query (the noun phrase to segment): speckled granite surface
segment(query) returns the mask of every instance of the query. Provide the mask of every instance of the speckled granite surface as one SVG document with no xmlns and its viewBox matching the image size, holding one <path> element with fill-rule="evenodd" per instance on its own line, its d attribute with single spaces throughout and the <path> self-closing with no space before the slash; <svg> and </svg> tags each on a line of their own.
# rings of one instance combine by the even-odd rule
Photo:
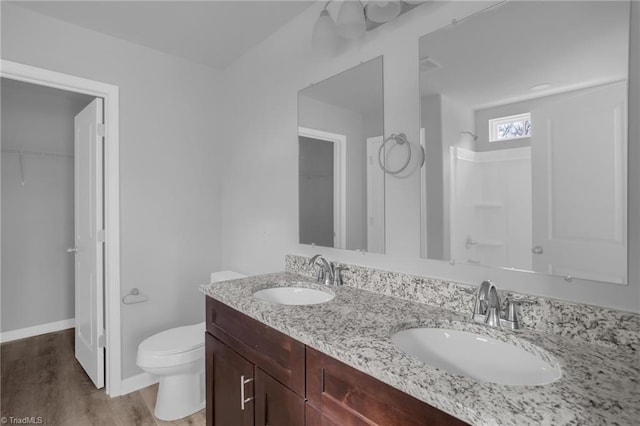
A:
<svg viewBox="0 0 640 426">
<path fill-rule="evenodd" d="M 291 285 L 324 288 L 307 277 L 289 272 L 284 272 L 210 284 L 202 287 L 204 293 L 298 340 L 444 411 L 475 425 L 637 425 L 640 418 L 640 362 L 637 352 L 627 347 L 614 348 L 587 343 L 556 334 L 545 334 L 536 330 L 500 331 L 481 325 L 467 323 L 468 315 L 442 308 L 348 286 L 329 288 L 337 296 L 330 301 L 319 305 L 295 306 L 279 305 L 257 299 L 251 295 L 258 290 L 270 287 Z M 441 326 L 474 331 L 524 347 L 539 346 L 540 353 L 549 361 L 562 369 L 562 377 L 556 382 L 543 386 L 510 386 L 481 382 L 433 368 L 401 352 L 392 344 L 390 337 L 396 330 L 417 326 Z"/>
<path fill-rule="evenodd" d="M 579 304 L 504 291 L 500 291 L 502 301 L 507 297 L 526 298 L 536 301 L 531 305 L 523 305 L 521 318 L 525 326 L 546 333 L 551 333 L 613 348 L 625 346 L 640 353 L 640 315 L 599 307 Z M 343 265 L 349 268 L 342 272 L 344 284 L 350 286 L 460 312 L 470 313 L 474 304 L 475 296 L 478 287 L 417 276 L 352 265 Z M 313 277 L 315 273 L 309 266 L 307 257 L 287 255 L 285 271 Z"/>
</svg>

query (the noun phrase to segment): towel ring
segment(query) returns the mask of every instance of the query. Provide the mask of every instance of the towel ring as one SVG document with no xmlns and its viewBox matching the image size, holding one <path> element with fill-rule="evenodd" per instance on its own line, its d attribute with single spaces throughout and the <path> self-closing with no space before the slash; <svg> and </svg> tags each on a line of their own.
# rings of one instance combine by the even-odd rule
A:
<svg viewBox="0 0 640 426">
<path fill-rule="evenodd" d="M 410 144 L 404 132 L 399 134 L 392 134 L 384 140 L 379 149 L 378 154 L 378 158 L 379 164 L 381 168 L 384 172 L 389 174 L 394 175 L 398 174 L 405 170 L 409 164 L 411 160 L 412 153 L 412 149 Z M 389 170 L 384 166 L 382 156 L 385 145 L 392 140 L 396 142 L 399 145 L 407 145 L 407 159 L 401 167 L 396 170 Z"/>
</svg>

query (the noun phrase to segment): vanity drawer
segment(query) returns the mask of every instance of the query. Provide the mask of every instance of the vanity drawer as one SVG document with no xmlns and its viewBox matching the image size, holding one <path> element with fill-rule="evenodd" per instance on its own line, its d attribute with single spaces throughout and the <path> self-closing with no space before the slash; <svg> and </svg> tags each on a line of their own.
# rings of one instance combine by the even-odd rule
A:
<svg viewBox="0 0 640 426">
<path fill-rule="evenodd" d="M 278 331 L 257 321 L 210 297 L 207 297 L 206 326 L 208 332 L 223 342 L 277 380 L 299 395 L 305 397 L 305 345 Z"/>
<path fill-rule="evenodd" d="M 307 346 L 307 395 L 309 408 L 306 413 L 308 425 L 327 426 L 331 425 L 368 426 L 374 425 L 387 426 L 463 425 L 466 423 L 345 364 L 321 353 Z"/>
</svg>

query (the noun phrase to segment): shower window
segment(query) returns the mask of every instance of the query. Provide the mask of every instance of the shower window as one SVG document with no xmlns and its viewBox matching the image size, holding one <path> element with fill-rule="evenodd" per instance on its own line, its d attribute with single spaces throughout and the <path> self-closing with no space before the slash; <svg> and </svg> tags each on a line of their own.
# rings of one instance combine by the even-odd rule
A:
<svg viewBox="0 0 640 426">
<path fill-rule="evenodd" d="M 489 120 L 489 141 L 493 142 L 530 137 L 532 133 L 531 113 L 524 113 L 522 114 L 501 117 Z"/>
</svg>

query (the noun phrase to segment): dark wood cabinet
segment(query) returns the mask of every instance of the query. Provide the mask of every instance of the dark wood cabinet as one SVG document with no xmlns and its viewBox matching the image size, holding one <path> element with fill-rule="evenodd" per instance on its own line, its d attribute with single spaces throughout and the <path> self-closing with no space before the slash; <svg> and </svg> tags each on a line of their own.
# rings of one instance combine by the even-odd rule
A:
<svg viewBox="0 0 640 426">
<path fill-rule="evenodd" d="M 207 372 L 212 374 L 207 391 L 207 424 L 214 425 L 254 426 L 254 405 L 252 400 L 244 402 L 247 398 L 252 398 L 254 394 L 254 365 L 239 355 L 234 351 L 211 335 L 207 334 L 206 339 L 207 362 L 206 366 Z"/>
<path fill-rule="evenodd" d="M 211 375 L 208 379 L 207 398 L 207 425 L 226 426 L 283 426 L 304 425 L 304 399 L 273 378 L 210 334 L 207 334 L 207 368 Z"/>
<path fill-rule="evenodd" d="M 255 383 L 255 396 L 256 400 L 255 407 L 255 426 L 302 426 L 305 424 L 304 417 L 305 400 L 258 368 L 256 368 Z"/>
<path fill-rule="evenodd" d="M 207 332 L 256 365 L 268 374 L 300 396 L 305 397 L 305 345 L 278 331 L 237 311 L 220 302 L 208 297 L 206 319 Z"/>
<path fill-rule="evenodd" d="M 307 426 L 330 426 L 334 425 L 349 426 L 371 425 L 388 426 L 462 425 L 467 425 L 460 420 L 445 413 L 337 360 L 307 347 L 306 356 L 307 404 L 308 408 L 306 414 Z"/>
<path fill-rule="evenodd" d="M 374 378 L 315 350 L 209 297 L 206 302 L 207 314 L 206 356 L 207 400 L 207 426 L 391 426 L 461 425 L 465 423 Z"/>
<path fill-rule="evenodd" d="M 305 384 L 305 345 L 255 320 L 208 297 L 207 306 L 206 364 L 207 380 L 207 426 L 304 426 Z"/>
</svg>

